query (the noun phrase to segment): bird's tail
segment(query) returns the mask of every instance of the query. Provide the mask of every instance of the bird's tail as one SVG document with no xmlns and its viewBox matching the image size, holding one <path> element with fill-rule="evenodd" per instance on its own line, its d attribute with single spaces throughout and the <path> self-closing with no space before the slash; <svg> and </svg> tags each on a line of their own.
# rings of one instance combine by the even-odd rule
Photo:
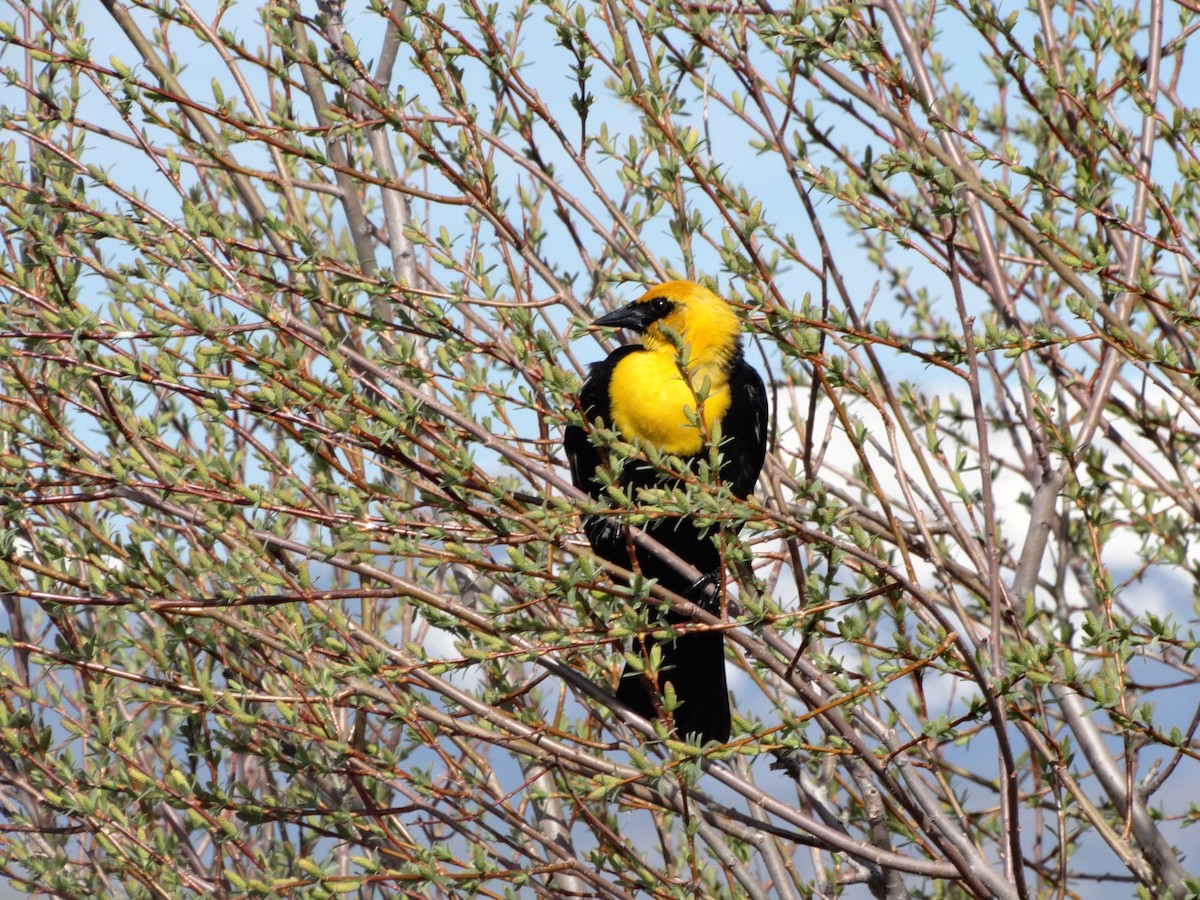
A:
<svg viewBox="0 0 1200 900">
<path fill-rule="evenodd" d="M 653 641 L 647 638 L 638 638 L 634 649 L 647 659 L 651 645 L 657 643 L 661 648 L 661 661 L 656 674 L 657 692 L 651 676 L 640 673 L 627 666 L 621 678 L 616 696 L 633 711 L 647 719 L 659 717 L 659 704 L 667 683 L 672 684 L 679 705 L 673 712 L 675 730 L 682 737 L 692 734 L 698 735 L 702 744 L 714 739 L 724 744 L 730 737 L 731 717 L 726 680 L 724 654 L 724 638 L 720 631 L 688 633 L 667 641 Z"/>
</svg>

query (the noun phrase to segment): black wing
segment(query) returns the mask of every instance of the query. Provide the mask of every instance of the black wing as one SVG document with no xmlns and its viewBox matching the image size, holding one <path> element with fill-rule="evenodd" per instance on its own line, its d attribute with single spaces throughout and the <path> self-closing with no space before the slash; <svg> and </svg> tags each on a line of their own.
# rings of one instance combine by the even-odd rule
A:
<svg viewBox="0 0 1200 900">
<path fill-rule="evenodd" d="M 730 379 L 731 405 L 722 421 L 723 452 L 722 478 L 736 496 L 744 499 L 753 492 L 765 459 L 768 440 L 769 415 L 766 388 L 758 372 L 743 362 L 734 369 Z"/>
<path fill-rule="evenodd" d="M 589 423 L 598 418 L 611 427 L 611 406 L 609 394 L 609 387 L 615 367 L 621 359 L 633 352 L 639 352 L 643 349 L 635 344 L 617 349 L 602 361 L 593 364 L 580 392 L 580 405 Z M 581 427 L 572 425 L 567 427 L 564 437 L 564 448 L 571 471 L 572 481 L 575 487 L 586 492 L 595 499 L 601 499 L 602 490 L 594 479 L 595 473 L 602 463 L 600 452 L 590 441 L 587 430 Z"/>
</svg>

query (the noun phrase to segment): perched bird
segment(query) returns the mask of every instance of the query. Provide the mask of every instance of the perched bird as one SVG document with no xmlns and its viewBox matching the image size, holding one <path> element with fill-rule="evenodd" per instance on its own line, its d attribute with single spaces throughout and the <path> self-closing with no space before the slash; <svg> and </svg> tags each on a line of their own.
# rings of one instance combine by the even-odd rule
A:
<svg viewBox="0 0 1200 900">
<path fill-rule="evenodd" d="M 705 287 L 689 281 L 674 281 L 654 286 L 635 301 L 595 320 L 592 325 L 629 328 L 642 334 L 641 345 L 623 346 L 592 367 L 579 396 L 588 422 L 598 419 L 630 443 L 653 446 L 662 452 L 693 460 L 693 467 L 709 457 L 711 436 L 719 423 L 723 458 L 719 478 L 738 498 L 746 498 L 754 488 L 765 457 L 768 418 L 766 392 L 761 376 L 743 360 L 740 321 L 729 304 Z M 673 714 L 675 729 L 682 736 L 697 734 L 703 742 L 730 738 L 730 716 L 722 634 L 714 631 L 686 633 L 661 644 L 662 659 L 656 677 L 625 667 L 616 696 L 642 717 L 654 718 L 661 710 L 656 698 L 670 682 L 680 704 Z M 603 559 L 656 580 L 663 587 L 717 613 L 720 597 L 706 599 L 709 584 L 720 581 L 722 561 L 713 530 L 699 527 L 690 517 L 666 514 L 651 517 L 641 530 L 705 576 L 697 581 L 645 547 L 635 546 L 619 516 L 595 515 L 585 517 L 584 530 L 593 549 Z M 607 467 L 607 454 L 592 443 L 585 429 L 573 425 L 566 430 L 565 446 L 574 485 L 600 501 L 608 496 L 596 473 Z M 679 481 L 644 462 L 628 460 L 619 483 L 626 495 L 636 499 L 641 488 L 672 487 Z M 641 640 L 634 646 L 648 659 L 651 641 Z M 673 612 L 666 619 L 671 625 L 691 620 Z"/>
</svg>

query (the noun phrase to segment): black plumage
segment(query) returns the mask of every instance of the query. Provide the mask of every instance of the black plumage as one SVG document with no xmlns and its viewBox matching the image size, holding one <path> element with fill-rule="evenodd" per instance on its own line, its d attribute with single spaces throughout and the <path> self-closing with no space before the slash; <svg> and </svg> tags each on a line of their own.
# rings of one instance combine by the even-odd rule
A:
<svg viewBox="0 0 1200 900">
<path fill-rule="evenodd" d="M 712 530 L 699 528 L 689 516 L 658 515 L 641 527 L 645 533 L 706 576 L 701 584 L 646 548 L 637 547 L 631 559 L 629 532 L 617 515 L 585 516 L 584 531 L 594 551 L 603 559 L 656 580 L 663 587 L 718 613 L 719 597 L 707 586 L 721 577 L 722 559 Z M 701 319 L 704 327 L 719 327 L 730 332 L 717 341 L 697 341 L 697 346 L 709 347 L 717 377 L 705 376 L 729 392 L 729 403 L 719 421 L 722 437 L 720 478 L 738 498 L 747 498 L 754 488 L 765 457 L 768 423 L 766 390 L 760 375 L 744 361 L 736 318 Z M 731 730 L 722 633 L 711 631 L 686 633 L 661 643 L 662 661 L 658 670 L 658 693 L 670 682 L 680 703 L 673 716 L 677 733 L 698 735 L 703 740 L 727 741 Z M 725 303 L 696 284 L 675 282 L 655 288 L 633 304 L 596 321 L 600 324 L 615 324 L 652 332 L 662 319 L 687 341 L 689 320 L 686 302 L 663 307 L 661 292 L 681 285 L 704 293 L 692 302 Z M 593 366 L 580 392 L 580 403 L 589 423 L 598 419 L 608 427 L 617 427 L 613 416 L 613 392 L 618 368 L 636 354 L 665 353 L 662 343 L 649 336 L 643 345 L 624 346 Z M 606 453 L 594 445 L 584 429 L 573 426 L 566 430 L 565 448 L 574 484 L 597 501 L 608 497 L 594 475 L 607 464 Z M 653 718 L 659 714 L 651 679 L 626 666 L 616 695 L 642 717 Z M 633 457 L 625 463 L 620 485 L 635 501 L 643 488 L 674 487 L 678 480 Z M 707 445 L 691 456 L 694 468 L 710 453 Z M 673 625 L 691 620 L 672 611 L 664 621 Z M 683 410 L 663 409 L 662 415 L 687 420 Z M 625 384 L 622 390 L 656 390 L 654 385 Z M 648 658 L 651 642 L 641 640 L 634 647 Z M 673 344 L 668 351 L 677 358 Z"/>
</svg>

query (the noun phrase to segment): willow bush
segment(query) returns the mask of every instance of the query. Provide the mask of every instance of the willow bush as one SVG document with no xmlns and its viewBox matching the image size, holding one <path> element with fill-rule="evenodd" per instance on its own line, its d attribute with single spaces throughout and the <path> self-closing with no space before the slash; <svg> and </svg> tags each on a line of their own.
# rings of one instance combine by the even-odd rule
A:
<svg viewBox="0 0 1200 900">
<path fill-rule="evenodd" d="M 1090 3 L 685 3 L 271 2 L 211 5 L 172 0 L 11 3 L 3 29 L 0 310 L 0 688 L 0 869 L 17 889 L 49 896 L 1058 897 L 1191 896 L 1200 701 L 1196 666 L 1199 385 L 1196 68 L 1187 55 L 1198 21 L 1192 2 Z M 620 710 L 610 695 L 634 635 L 658 628 L 672 597 L 610 571 L 588 551 L 559 443 L 585 366 L 614 346 L 585 324 L 655 280 L 703 279 L 745 311 L 748 359 L 766 375 L 774 402 L 771 454 L 755 497 L 736 502 L 701 473 L 675 495 L 625 499 L 630 524 L 668 508 L 726 526 L 727 615 L 725 627 L 736 723 L 730 744 L 698 748 Z"/>
</svg>

